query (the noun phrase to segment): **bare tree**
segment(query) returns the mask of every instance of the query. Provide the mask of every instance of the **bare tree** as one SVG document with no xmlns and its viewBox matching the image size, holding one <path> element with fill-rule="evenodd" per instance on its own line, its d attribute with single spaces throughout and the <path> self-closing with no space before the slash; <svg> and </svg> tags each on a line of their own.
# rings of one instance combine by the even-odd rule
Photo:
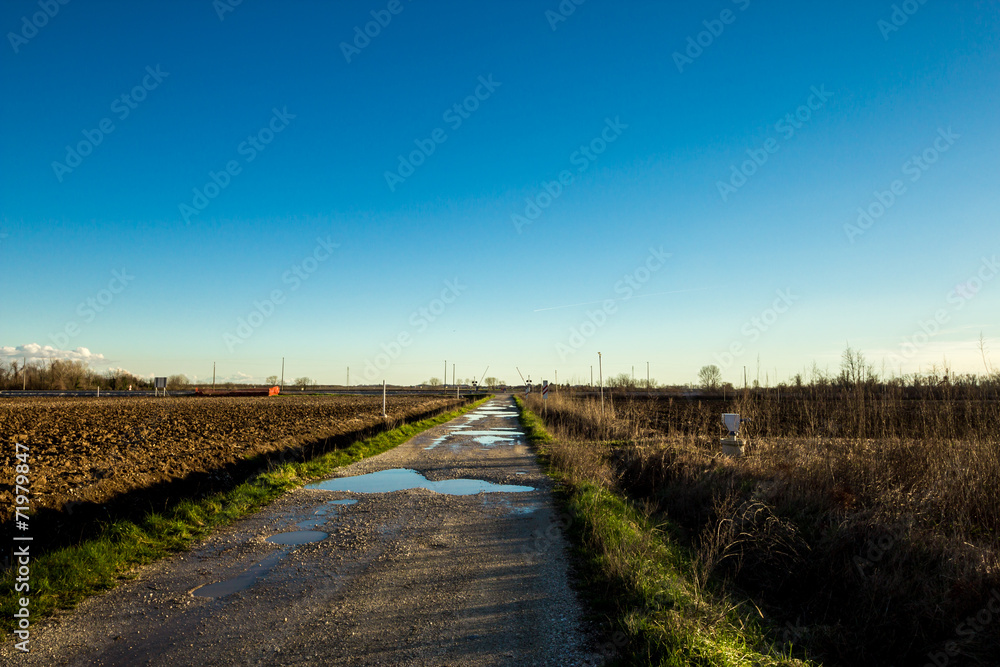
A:
<svg viewBox="0 0 1000 667">
<path fill-rule="evenodd" d="M 303 389 L 308 386 L 314 383 L 311 378 L 305 376 L 303 377 L 299 377 L 294 380 L 294 385 L 297 386 L 301 389 Z"/>
<path fill-rule="evenodd" d="M 722 379 L 721 372 L 718 366 L 713 364 L 701 367 L 698 376 L 700 384 L 704 389 L 711 390 L 717 389 L 721 384 Z"/>
</svg>

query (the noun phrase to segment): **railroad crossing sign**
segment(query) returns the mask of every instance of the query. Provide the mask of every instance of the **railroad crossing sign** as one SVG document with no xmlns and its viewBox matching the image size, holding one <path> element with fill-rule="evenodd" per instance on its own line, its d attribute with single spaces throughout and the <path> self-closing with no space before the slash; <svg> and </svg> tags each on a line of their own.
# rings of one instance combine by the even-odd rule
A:
<svg viewBox="0 0 1000 667">
<path fill-rule="evenodd" d="M 549 384 L 547 380 L 543 380 L 542 393 L 543 400 L 546 399 L 549 391 Z"/>
</svg>

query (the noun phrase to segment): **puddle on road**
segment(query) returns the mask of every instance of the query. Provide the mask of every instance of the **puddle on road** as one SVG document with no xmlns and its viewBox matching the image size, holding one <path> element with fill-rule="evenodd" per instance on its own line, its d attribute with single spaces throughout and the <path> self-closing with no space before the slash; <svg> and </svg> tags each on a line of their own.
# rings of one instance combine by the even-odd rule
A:
<svg viewBox="0 0 1000 667">
<path fill-rule="evenodd" d="M 466 479 L 451 479 L 436 481 L 430 481 L 413 469 L 390 469 L 364 475 L 332 479 L 317 483 L 306 485 L 307 489 L 347 491 L 358 493 L 380 493 L 421 488 L 448 495 L 471 495 L 483 492 L 489 493 L 500 492 L 509 493 L 534 491 L 533 487 L 528 486 L 495 484 L 484 480 Z"/>
<path fill-rule="evenodd" d="M 267 538 L 266 541 L 274 544 L 287 545 L 292 546 L 318 542 L 328 537 L 328 534 L 322 531 L 312 530 L 301 530 L 290 532 L 278 533 Z"/>
<path fill-rule="evenodd" d="M 326 504 L 337 505 L 352 505 L 358 502 L 356 499 L 342 499 L 338 500 L 334 500 L 328 501 Z"/>
<path fill-rule="evenodd" d="M 249 588 L 276 566 L 292 549 L 286 548 L 268 556 L 251 567 L 241 575 L 230 579 L 200 587 L 192 592 L 194 596 L 210 598 L 220 598 Z"/>
</svg>

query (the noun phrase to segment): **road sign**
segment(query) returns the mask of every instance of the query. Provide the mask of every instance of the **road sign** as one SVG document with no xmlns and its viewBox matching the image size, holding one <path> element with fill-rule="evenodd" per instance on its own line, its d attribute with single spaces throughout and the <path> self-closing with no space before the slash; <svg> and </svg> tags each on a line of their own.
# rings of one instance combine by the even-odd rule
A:
<svg viewBox="0 0 1000 667">
<path fill-rule="evenodd" d="M 158 395 L 159 390 L 164 390 L 163 391 L 165 397 L 168 377 L 154 377 L 154 396 Z"/>
<path fill-rule="evenodd" d="M 542 395 L 543 399 L 547 399 L 547 397 L 549 390 L 549 384 L 547 380 L 544 380 L 543 383 L 542 391 Z"/>
</svg>

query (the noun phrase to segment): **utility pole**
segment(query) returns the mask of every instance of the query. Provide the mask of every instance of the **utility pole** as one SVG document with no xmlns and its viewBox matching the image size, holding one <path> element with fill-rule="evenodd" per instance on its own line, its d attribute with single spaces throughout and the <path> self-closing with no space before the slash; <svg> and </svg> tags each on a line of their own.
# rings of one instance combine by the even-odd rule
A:
<svg viewBox="0 0 1000 667">
<path fill-rule="evenodd" d="M 600 385 L 601 407 L 601 413 L 603 419 L 604 411 L 604 396 L 603 387 L 602 364 L 602 359 L 601 352 L 598 352 L 599 358 L 599 381 Z"/>
<path fill-rule="evenodd" d="M 350 385 L 350 369 L 348 365 L 347 367 L 346 375 L 347 385 L 345 386 L 349 387 Z"/>
<path fill-rule="evenodd" d="M 593 368 L 591 364 L 590 366 L 590 383 L 591 389 L 593 386 Z"/>
<path fill-rule="evenodd" d="M 457 387 L 457 382 L 455 372 L 455 363 L 453 363 L 453 384 L 456 384 Z M 446 371 L 446 366 L 445 368 L 445 373 Z"/>
<path fill-rule="evenodd" d="M 650 393 L 651 391 L 650 379 L 649 368 L 649 363 L 647 360 L 647 392 Z"/>
<path fill-rule="evenodd" d="M 216 380 L 216 362 L 213 362 L 213 380 L 212 387 L 213 391 L 215 390 Z"/>
<path fill-rule="evenodd" d="M 282 357 L 281 379 L 280 386 L 280 391 L 283 391 L 284 368 L 285 364 L 285 359 L 286 358 Z"/>
<path fill-rule="evenodd" d="M 23 382 L 22 391 L 26 391 L 26 379 L 27 375 L 26 370 L 26 357 L 24 357 L 22 363 L 22 368 Z"/>
<path fill-rule="evenodd" d="M 447 362 L 448 361 L 444 360 L 444 370 L 443 383 L 445 390 L 447 387 Z"/>
</svg>

